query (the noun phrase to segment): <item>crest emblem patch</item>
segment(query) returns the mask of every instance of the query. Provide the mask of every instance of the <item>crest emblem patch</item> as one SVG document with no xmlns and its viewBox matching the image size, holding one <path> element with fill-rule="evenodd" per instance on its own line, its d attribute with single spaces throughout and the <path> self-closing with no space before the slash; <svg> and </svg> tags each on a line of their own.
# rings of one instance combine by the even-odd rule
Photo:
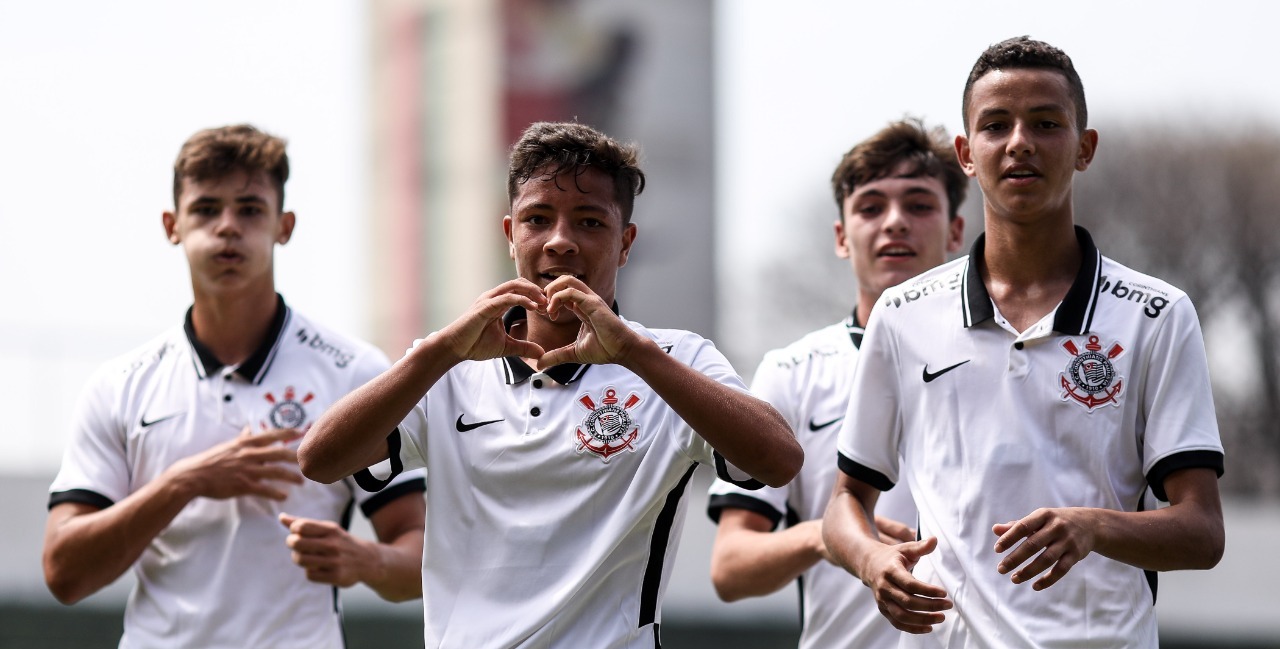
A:
<svg viewBox="0 0 1280 649">
<path fill-rule="evenodd" d="M 634 442 L 638 439 L 639 427 L 633 419 L 629 411 L 643 400 L 633 392 L 620 402 L 616 389 L 612 385 L 604 389 L 602 402 L 597 405 L 589 393 L 582 394 L 577 400 L 588 412 L 575 432 L 577 443 L 575 450 L 579 453 L 591 453 L 599 457 L 606 463 L 615 455 L 625 450 L 635 452 Z"/>
<path fill-rule="evenodd" d="M 298 400 L 294 386 L 287 386 L 281 398 L 277 398 L 272 392 L 268 392 L 264 395 L 264 399 L 273 405 L 268 415 L 270 427 L 279 428 L 301 428 L 307 421 L 307 415 L 304 405 L 314 399 L 314 393 L 308 392 Z M 263 428 L 268 428 L 268 422 L 262 422 Z"/>
<path fill-rule="evenodd" d="M 1064 401 L 1073 400 L 1090 411 L 1107 404 L 1119 406 L 1118 400 L 1124 388 L 1124 377 L 1118 376 L 1112 360 L 1122 355 L 1125 350 L 1119 343 L 1112 343 L 1105 353 L 1097 335 L 1091 335 L 1088 340 L 1083 351 L 1070 338 L 1061 345 L 1072 357 L 1064 372 L 1060 375 L 1061 397 Z"/>
</svg>

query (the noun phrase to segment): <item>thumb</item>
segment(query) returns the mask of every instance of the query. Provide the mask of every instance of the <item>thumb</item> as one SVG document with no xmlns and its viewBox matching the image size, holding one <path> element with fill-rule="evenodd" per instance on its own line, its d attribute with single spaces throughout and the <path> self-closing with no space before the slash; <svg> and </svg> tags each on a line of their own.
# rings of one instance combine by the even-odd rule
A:
<svg viewBox="0 0 1280 649">
<path fill-rule="evenodd" d="M 930 537 L 922 540 L 900 544 L 899 548 L 903 555 L 914 561 L 934 551 L 937 545 L 937 537 Z"/>
<path fill-rule="evenodd" d="M 299 519 L 294 516 L 287 513 L 281 512 L 278 517 L 279 522 L 287 529 L 291 529 L 293 523 Z"/>
</svg>

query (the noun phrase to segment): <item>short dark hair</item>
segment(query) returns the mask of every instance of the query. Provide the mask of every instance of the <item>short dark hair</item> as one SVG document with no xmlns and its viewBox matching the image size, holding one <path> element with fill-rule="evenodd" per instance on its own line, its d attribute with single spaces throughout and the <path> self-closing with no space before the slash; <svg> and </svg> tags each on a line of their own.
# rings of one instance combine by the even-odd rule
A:
<svg viewBox="0 0 1280 649">
<path fill-rule="evenodd" d="M 552 178 L 570 170 L 576 176 L 590 169 L 600 170 L 612 178 L 615 189 L 615 200 L 621 209 L 624 225 L 630 222 L 635 197 L 644 190 L 645 176 L 638 166 L 638 150 L 634 144 L 618 142 L 592 127 L 572 122 L 538 122 L 529 126 L 513 146 L 511 152 L 507 188 L 509 205 L 513 203 L 521 184 L 535 177 Z"/>
<path fill-rule="evenodd" d="M 250 173 L 266 172 L 278 194 L 282 211 L 284 202 L 284 185 L 289 176 L 289 163 L 286 151 L 286 141 L 247 124 L 240 124 L 202 130 L 193 135 L 182 145 L 174 165 L 173 189 L 175 208 L 178 208 L 183 181 L 187 179 L 198 181 L 223 177 L 235 171 Z"/>
<path fill-rule="evenodd" d="M 945 187 L 949 206 L 949 218 L 956 218 L 960 205 L 964 201 L 968 186 L 968 179 L 958 162 L 955 149 L 945 131 L 940 126 L 928 131 L 920 119 L 908 117 L 891 123 L 877 133 L 857 144 L 844 155 L 830 179 L 837 208 L 844 219 L 844 200 L 861 185 L 888 177 L 901 169 L 905 177 L 931 176 L 940 180 Z"/>
<path fill-rule="evenodd" d="M 968 115 L 973 86 L 982 77 L 992 70 L 1021 69 L 1046 69 L 1059 72 L 1067 80 L 1071 96 L 1076 108 L 1078 131 L 1083 132 L 1087 127 L 1087 108 L 1083 84 L 1069 56 L 1058 48 L 1025 35 L 1005 40 L 988 47 L 979 57 L 971 70 L 964 89 L 962 105 L 962 114 L 966 134 L 969 130 Z"/>
</svg>

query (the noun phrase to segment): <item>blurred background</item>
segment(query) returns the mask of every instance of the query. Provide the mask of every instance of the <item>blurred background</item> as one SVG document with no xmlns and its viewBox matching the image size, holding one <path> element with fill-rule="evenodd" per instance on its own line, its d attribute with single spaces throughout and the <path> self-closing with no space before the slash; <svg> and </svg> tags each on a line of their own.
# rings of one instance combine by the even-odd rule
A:
<svg viewBox="0 0 1280 649">
<path fill-rule="evenodd" d="M 292 306 L 399 356 L 411 340 L 448 322 L 480 293 L 512 275 L 499 223 L 505 211 L 505 150 L 528 122 L 572 118 L 641 144 L 649 185 L 635 207 L 640 239 L 618 289 L 623 314 L 652 326 L 688 328 L 714 338 L 748 379 L 763 352 L 848 314 L 855 286 L 847 265 L 832 255 L 830 173 L 848 147 L 904 114 L 959 132 L 961 90 L 972 62 L 987 45 L 1021 33 L 1048 41 L 1070 53 L 1086 85 L 1091 124 L 1102 133 L 1095 165 L 1077 178 L 1077 221 L 1093 230 L 1105 254 L 1185 288 L 1195 301 L 1205 330 L 1226 454 L 1227 554 L 1214 571 L 1162 574 L 1157 606 L 1166 647 L 1280 647 L 1275 539 L 1280 537 L 1280 95 L 1273 33 L 1280 10 L 1265 1 L 1074 2 L 1069 7 L 939 0 L 886 3 L 738 0 L 118 0 L 0 0 L 0 411 L 0 485 L 10 496 L 0 501 L 0 647 L 115 647 L 128 578 L 72 608 L 59 606 L 44 588 L 39 560 L 47 491 L 66 443 L 70 408 L 93 369 L 176 323 L 191 300 L 185 261 L 163 238 L 159 214 L 171 206 L 171 164 L 181 142 L 200 128 L 247 121 L 289 140 L 293 172 L 285 205 L 299 214 L 294 239 L 277 253 L 277 284 Z M 798 617 L 795 590 L 728 606 L 715 599 L 706 573 L 714 529 L 704 514 L 707 474 L 699 474 L 688 494 L 688 521 L 662 617 L 665 647 L 794 647 Z M 345 595 L 351 647 L 421 647 L 421 603 L 386 605 L 360 586 Z M 964 208 L 970 241 L 981 229 L 981 198 L 975 185 Z"/>
</svg>

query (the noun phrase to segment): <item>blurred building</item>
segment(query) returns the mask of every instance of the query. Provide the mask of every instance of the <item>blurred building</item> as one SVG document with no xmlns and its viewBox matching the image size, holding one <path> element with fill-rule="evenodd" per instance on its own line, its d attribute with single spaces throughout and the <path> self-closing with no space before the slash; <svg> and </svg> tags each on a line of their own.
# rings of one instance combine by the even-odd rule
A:
<svg viewBox="0 0 1280 649">
<path fill-rule="evenodd" d="M 619 302 L 623 315 L 651 326 L 688 328 L 712 336 L 715 327 L 713 225 L 713 4 L 667 0 L 642 3 L 604 0 L 371 0 L 370 6 L 370 216 L 374 233 L 372 263 L 373 340 L 395 358 L 413 339 L 448 323 L 481 293 L 513 275 L 499 221 L 506 210 L 505 181 L 507 150 L 527 125 L 537 121 L 575 120 L 640 144 L 648 185 L 635 207 L 638 242 L 620 279 Z"/>
</svg>

